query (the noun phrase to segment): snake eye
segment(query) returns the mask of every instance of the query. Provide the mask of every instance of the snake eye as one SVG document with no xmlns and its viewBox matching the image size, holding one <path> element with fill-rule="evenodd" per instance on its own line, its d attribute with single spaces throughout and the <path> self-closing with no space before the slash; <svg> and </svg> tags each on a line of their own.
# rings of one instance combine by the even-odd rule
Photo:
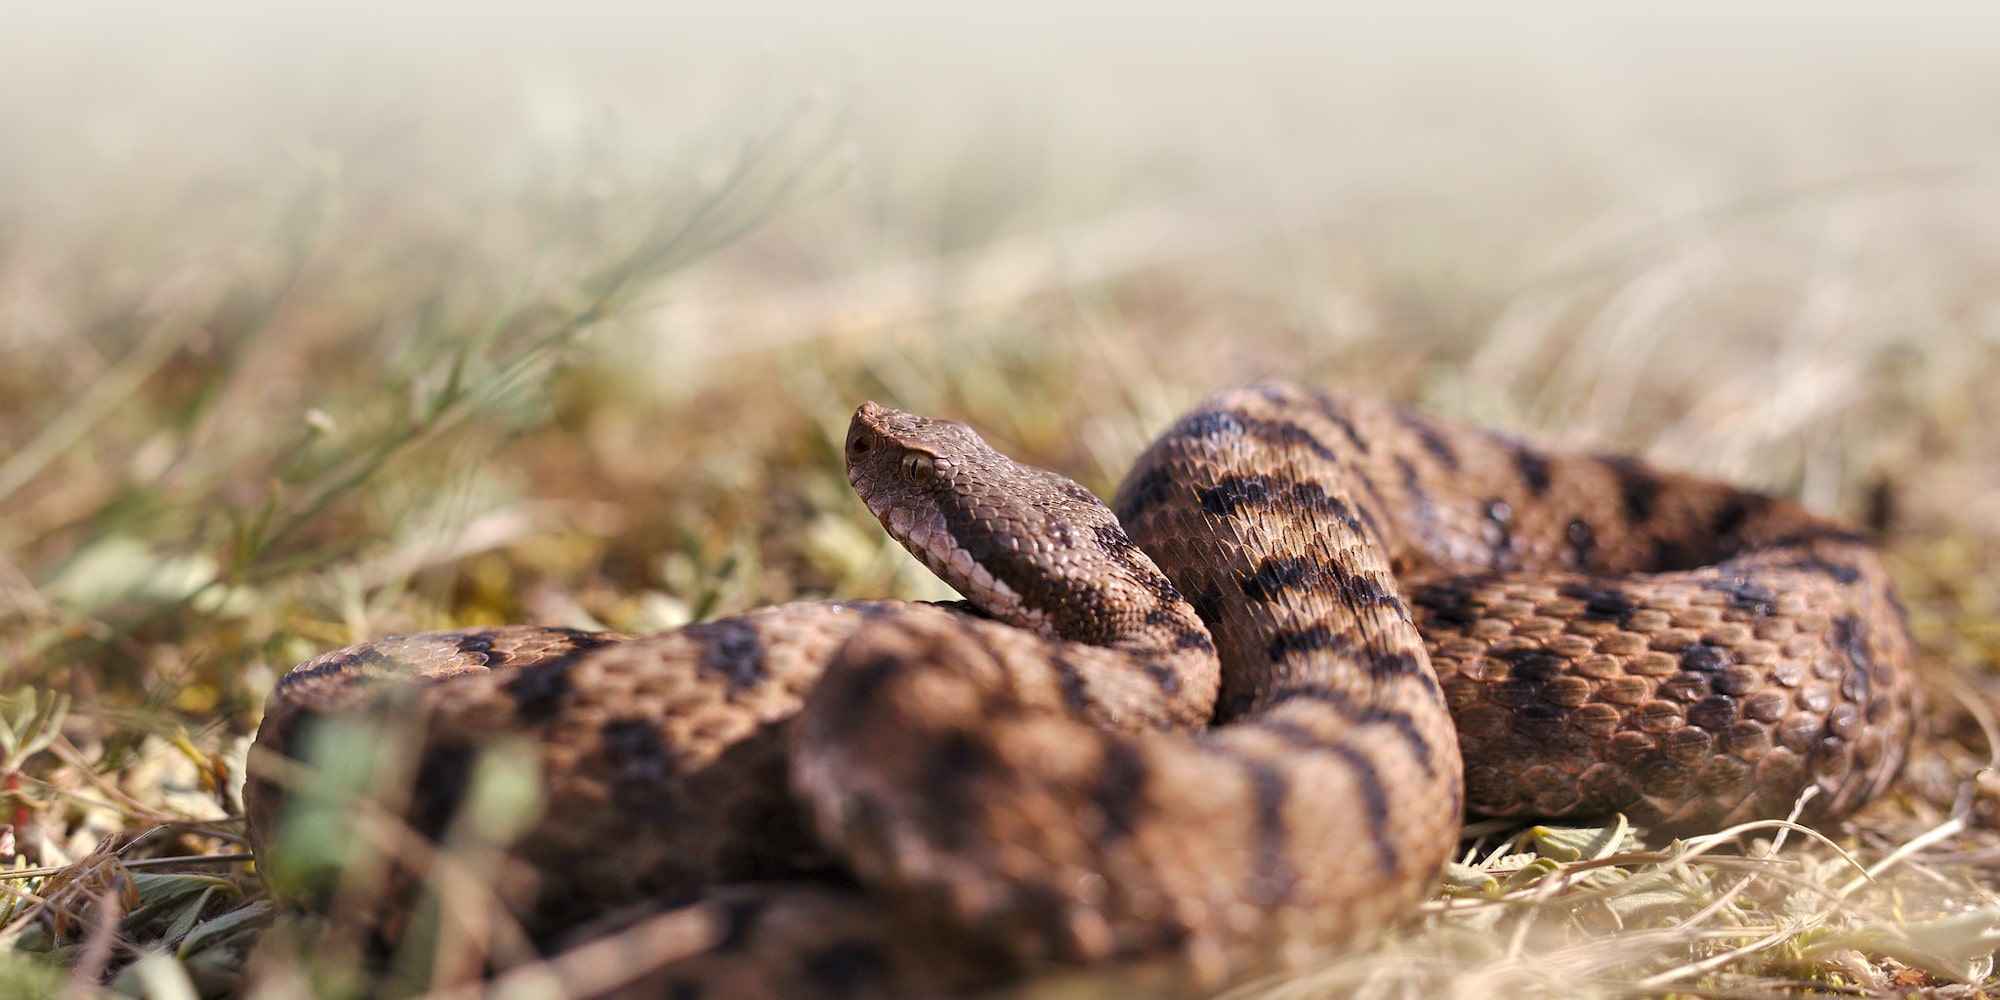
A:
<svg viewBox="0 0 2000 1000">
<path fill-rule="evenodd" d="M 903 456 L 900 467 L 901 476 L 907 482 L 914 485 L 920 485 L 930 482 L 934 476 L 935 464 L 931 456 L 922 452 L 910 451 Z"/>
</svg>

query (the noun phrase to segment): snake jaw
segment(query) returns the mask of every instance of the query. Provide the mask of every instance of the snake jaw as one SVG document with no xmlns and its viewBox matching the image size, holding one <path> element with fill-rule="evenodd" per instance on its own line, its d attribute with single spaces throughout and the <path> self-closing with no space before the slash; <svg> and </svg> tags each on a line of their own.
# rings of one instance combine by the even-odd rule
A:
<svg viewBox="0 0 2000 1000">
<path fill-rule="evenodd" d="M 953 532 L 944 508 L 973 491 L 1007 479 L 1015 463 L 994 450 L 965 424 L 904 413 L 870 401 L 857 408 L 846 443 L 847 476 L 857 495 L 890 535 L 949 585 L 989 615 L 1048 636 L 1053 634 L 1048 616 L 1025 601 L 1022 594 L 995 575 Z M 913 482 L 908 470 L 911 456 L 922 456 L 927 475 Z"/>
<path fill-rule="evenodd" d="M 854 489 L 893 537 L 989 616 L 1052 638 L 1168 650 L 1183 642 L 1207 643 L 1205 628 L 1149 557 L 1131 542 L 1114 513 L 1087 488 L 1054 472 L 1018 463 L 994 449 L 966 424 L 921 417 L 869 403 L 856 410 L 846 442 L 847 472 Z"/>
</svg>

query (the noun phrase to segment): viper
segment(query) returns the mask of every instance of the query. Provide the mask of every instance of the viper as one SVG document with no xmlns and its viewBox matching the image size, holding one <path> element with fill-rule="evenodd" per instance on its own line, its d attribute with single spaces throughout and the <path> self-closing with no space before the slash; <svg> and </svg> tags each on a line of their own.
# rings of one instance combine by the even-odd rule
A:
<svg viewBox="0 0 2000 1000">
<path fill-rule="evenodd" d="M 1624 817 L 1661 835 L 1792 813 L 1825 823 L 1851 813 L 1897 777 L 1917 715 L 1913 646 L 1883 561 L 1862 537 L 1792 502 L 1610 456 L 1556 451 L 1373 400 L 1265 383 L 1219 393 L 1176 421 L 1139 457 L 1110 507 L 1065 477 L 1008 460 L 965 425 L 863 404 L 844 442 L 849 482 L 889 533 L 966 598 L 954 604 L 844 601 L 784 605 L 643 638 L 535 627 L 474 629 L 377 640 L 323 655 L 290 671 L 273 690 L 257 743 L 271 757 L 297 752 L 317 719 L 414 703 L 405 820 L 435 838 L 459 808 L 478 754 L 501 738 L 532 746 L 546 805 L 511 852 L 534 876 L 500 888 L 528 932 L 546 943 L 620 905 L 699 907 L 714 924 L 714 946 L 627 986 L 646 997 L 936 995 L 1010 980 L 1047 966 L 1152 963 L 1195 990 L 1363 945 L 1432 890 L 1467 812 L 1499 817 Z M 245 788 L 252 838 L 261 857 L 275 852 L 285 786 L 267 763 Z M 419 873 L 402 872 L 370 916 L 382 936 L 399 934 Z"/>
</svg>

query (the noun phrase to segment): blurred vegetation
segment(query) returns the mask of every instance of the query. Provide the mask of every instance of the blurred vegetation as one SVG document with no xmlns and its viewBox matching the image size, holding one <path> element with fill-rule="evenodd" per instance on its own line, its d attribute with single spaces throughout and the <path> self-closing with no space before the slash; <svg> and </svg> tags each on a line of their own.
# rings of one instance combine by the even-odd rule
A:
<svg viewBox="0 0 2000 1000">
<path fill-rule="evenodd" d="M 1266 375 L 1376 393 L 1554 441 L 1615 448 L 1793 496 L 1871 527 L 1889 550 L 1932 670 L 1931 733 L 1902 793 L 1822 841 L 1775 827 L 1648 852 L 1617 831 L 1472 831 L 1444 895 L 1382 949 L 1247 995 L 1778 995 L 1990 988 L 2000 816 L 1987 765 L 2000 701 L 2000 441 L 1990 414 L 2000 405 L 2000 191 L 1991 157 L 1887 155 L 1917 125 L 1864 115 L 1821 123 L 1811 142 L 1775 142 L 1758 120 L 1649 131 L 1651 145 L 1497 99 L 1474 115 L 1382 123 L 1298 107 L 1218 131 L 1215 109 L 885 105 L 836 72 L 809 87 L 773 70 L 720 96 L 649 99 L 588 87 L 368 90 L 343 102 L 88 93 L 61 107 L 8 91 L 0 219 L 0 862 L 0 994 L 343 995 L 370 988 L 266 896 L 244 847 L 237 794 L 246 746 L 274 677 L 314 653 L 376 635 L 518 620 L 645 632 L 793 598 L 943 594 L 848 497 L 837 446 L 851 408 L 864 398 L 970 421 L 1011 453 L 1110 493 L 1129 458 L 1176 413 L 1215 387 Z M 1933 108 L 1924 123 L 2000 147 L 1991 116 Z M 451 965 L 419 955 L 400 985 L 418 992 Z"/>
</svg>

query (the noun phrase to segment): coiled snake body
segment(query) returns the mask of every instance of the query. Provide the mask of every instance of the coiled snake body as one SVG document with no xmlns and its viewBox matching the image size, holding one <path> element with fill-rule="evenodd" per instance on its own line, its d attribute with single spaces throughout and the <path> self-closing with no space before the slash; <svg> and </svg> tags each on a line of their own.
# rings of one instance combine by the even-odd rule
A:
<svg viewBox="0 0 2000 1000">
<path fill-rule="evenodd" d="M 384 684 L 418 691 L 424 731 L 407 817 L 423 833 L 442 831 L 464 790 L 469 759 L 500 734 L 533 739 L 546 783 L 546 815 L 512 850 L 542 875 L 509 896 L 532 932 L 548 937 L 622 902 L 695 903 L 715 913 L 717 946 L 633 987 L 651 996 L 932 994 L 1008 978 L 1040 964 L 1163 959 L 1203 986 L 1361 943 L 1427 893 L 1457 836 L 1463 809 L 1497 816 L 1626 816 L 1656 831 L 1688 831 L 1790 812 L 1805 789 L 1808 820 L 1843 817 L 1895 779 L 1916 716 L 1912 645 L 1880 559 L 1860 538 L 1789 503 L 1612 457 L 1556 453 L 1375 402 L 1266 383 L 1217 394 L 1175 424 L 1137 462 L 1111 510 L 1067 478 L 1010 462 L 965 427 L 864 404 L 845 442 L 850 482 L 889 531 L 978 608 L 863 601 L 782 606 L 641 639 L 520 626 L 377 640 L 296 667 L 273 692 L 259 744 L 284 753 L 310 718 L 362 708 Z M 267 852 L 282 795 L 255 767 L 247 796 L 254 842 Z"/>
</svg>

